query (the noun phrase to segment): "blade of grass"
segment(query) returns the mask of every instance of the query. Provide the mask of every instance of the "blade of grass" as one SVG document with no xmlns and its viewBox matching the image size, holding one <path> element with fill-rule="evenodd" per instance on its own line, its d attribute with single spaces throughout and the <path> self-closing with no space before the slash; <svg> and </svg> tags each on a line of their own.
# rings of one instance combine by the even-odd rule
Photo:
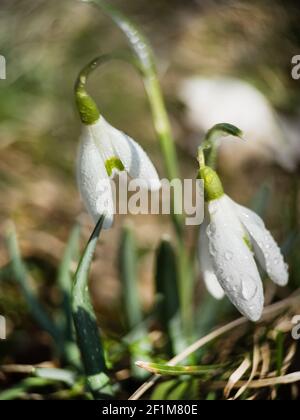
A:
<svg viewBox="0 0 300 420">
<path fill-rule="evenodd" d="M 146 362 L 142 361 L 136 362 L 137 366 L 150 372 L 154 374 L 157 374 L 165 376 L 169 376 L 192 375 L 205 375 L 213 373 L 220 369 L 220 365 L 200 366 L 171 366 L 164 364 Z"/>
<path fill-rule="evenodd" d="M 73 334 L 72 306 L 71 302 L 72 300 L 71 296 L 72 290 L 72 276 L 71 265 L 74 260 L 78 255 L 79 251 L 80 226 L 76 225 L 73 229 L 70 235 L 64 254 L 59 267 L 58 276 L 58 284 L 60 288 L 62 295 L 62 310 L 63 314 L 60 318 L 60 324 L 65 336 L 67 340 L 72 340 Z"/>
<path fill-rule="evenodd" d="M 63 382 L 69 386 L 73 386 L 75 383 L 75 374 L 71 371 L 63 369 L 51 368 L 35 368 L 34 372 L 33 373 L 36 377 L 56 381 Z"/>
<path fill-rule="evenodd" d="M 145 373 L 139 369 L 136 368 L 135 361 L 142 357 L 141 355 L 147 359 L 148 355 L 151 351 L 151 346 L 148 337 L 148 332 L 145 324 L 143 321 L 143 315 L 141 307 L 140 298 L 138 291 L 138 281 L 137 250 L 133 232 L 129 226 L 125 226 L 122 232 L 120 249 L 119 254 L 119 263 L 120 277 L 122 284 L 122 293 L 124 309 L 126 319 L 127 329 L 133 332 L 130 336 L 130 342 L 126 341 L 129 345 L 132 358 L 132 368 L 133 376 L 140 378 L 145 378 Z"/>
<path fill-rule="evenodd" d="M 16 385 L 15 385 L 9 389 L 5 390 L 0 393 L 0 401 L 6 401 L 24 397 L 31 389 L 40 388 L 46 387 L 53 384 L 53 381 L 48 379 L 40 378 L 32 377 L 34 378 L 27 378 L 22 381 Z"/>
<path fill-rule="evenodd" d="M 59 329 L 51 319 L 41 304 L 33 291 L 32 291 L 28 281 L 29 277 L 26 267 L 21 257 L 15 228 L 13 224 L 11 224 L 8 230 L 7 237 L 7 243 L 9 255 L 11 259 L 11 269 L 17 282 L 20 287 L 30 312 L 35 320 L 43 330 L 47 331 L 52 337 L 57 346 L 60 353 L 63 353 L 63 340 Z"/>
<path fill-rule="evenodd" d="M 119 254 L 119 272 L 122 284 L 122 294 L 127 326 L 128 330 L 134 329 L 137 325 L 142 324 L 143 318 L 138 290 L 137 269 L 137 253 L 136 246 L 133 234 L 129 226 L 124 226 L 121 237 L 121 242 Z"/>
<path fill-rule="evenodd" d="M 104 217 L 101 217 L 96 225 L 83 253 L 74 277 L 74 284 L 72 294 L 72 312 L 77 338 L 78 345 L 80 350 L 83 363 L 85 369 L 86 379 L 89 388 L 95 399 L 101 399 L 112 395 L 112 390 L 109 377 L 107 376 L 104 355 L 104 350 L 95 315 L 90 298 L 88 284 L 88 276 L 91 264 L 97 243 L 102 228 Z"/>
<path fill-rule="evenodd" d="M 169 239 L 164 238 L 161 242 L 156 255 L 156 274 L 155 278 L 156 282 L 156 290 L 158 301 L 158 312 L 159 320 L 163 330 L 167 335 L 169 339 L 168 348 L 169 346 L 169 353 L 171 356 L 179 352 L 184 348 L 185 342 L 182 338 L 180 322 L 180 305 L 178 287 L 179 280 L 176 254 Z"/>
<path fill-rule="evenodd" d="M 80 367 L 80 356 L 77 345 L 74 341 L 74 327 L 72 315 L 72 270 L 71 265 L 75 258 L 78 259 L 79 251 L 80 225 L 75 225 L 71 232 L 58 272 L 58 283 L 62 297 L 61 309 L 59 315 L 59 322 L 64 339 L 64 349 L 67 362 L 76 367 Z"/>
</svg>

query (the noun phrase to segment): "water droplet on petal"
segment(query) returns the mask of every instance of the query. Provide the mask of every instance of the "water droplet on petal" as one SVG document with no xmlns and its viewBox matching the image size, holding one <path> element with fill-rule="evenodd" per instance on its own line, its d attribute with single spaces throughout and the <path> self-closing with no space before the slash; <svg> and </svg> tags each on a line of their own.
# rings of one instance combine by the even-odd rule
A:
<svg viewBox="0 0 300 420">
<path fill-rule="evenodd" d="M 214 256 L 218 253 L 217 252 L 215 245 L 212 243 L 210 243 L 209 246 L 209 251 L 212 256 Z"/>
<path fill-rule="evenodd" d="M 209 209 L 211 214 L 217 213 L 215 212 L 218 210 L 218 206 L 219 207 L 217 202 L 215 201 L 214 201 L 210 203 Z"/>
<path fill-rule="evenodd" d="M 226 251 L 224 256 L 227 261 L 231 261 L 233 258 L 233 253 L 230 251 Z"/>
<path fill-rule="evenodd" d="M 216 224 L 215 223 L 211 223 L 209 227 L 210 232 L 211 234 L 215 234 L 217 230 Z"/>
<path fill-rule="evenodd" d="M 249 277 L 242 280 L 241 291 L 242 298 L 247 301 L 249 301 L 253 299 L 256 296 L 258 288 L 254 281 L 251 277 Z"/>
</svg>

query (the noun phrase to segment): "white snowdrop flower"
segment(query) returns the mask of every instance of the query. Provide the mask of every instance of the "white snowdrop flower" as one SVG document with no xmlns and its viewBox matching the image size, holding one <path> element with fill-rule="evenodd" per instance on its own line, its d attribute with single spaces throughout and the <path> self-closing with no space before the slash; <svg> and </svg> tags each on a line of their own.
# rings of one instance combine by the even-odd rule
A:
<svg viewBox="0 0 300 420">
<path fill-rule="evenodd" d="M 237 204 L 225 194 L 220 180 L 216 172 L 210 168 L 205 166 L 200 169 L 200 176 L 204 181 L 207 206 L 206 222 L 201 227 L 199 246 L 199 255 L 201 268 L 207 288 L 215 298 L 220 299 L 226 294 L 231 301 L 242 314 L 252 321 L 256 321 L 260 319 L 263 310 L 264 302 L 263 286 L 256 260 L 267 273 L 271 280 L 280 286 L 285 286 L 288 282 L 288 268 L 284 261 L 281 251 L 260 217 L 250 210 Z"/>
<path fill-rule="evenodd" d="M 156 191 L 160 189 L 161 185 L 157 172 L 146 152 L 132 139 L 127 135 L 112 126 L 100 115 L 95 103 L 85 90 L 82 89 L 77 92 L 77 103 L 83 125 L 77 162 L 77 180 L 82 199 L 89 213 L 96 223 L 101 215 L 105 215 L 103 227 L 106 229 L 110 228 L 113 222 L 115 206 L 111 183 L 111 178 L 118 173 L 126 172 L 132 178 L 141 180 L 143 185 L 149 190 Z"/>
<path fill-rule="evenodd" d="M 300 147 L 299 134 L 296 139 L 290 125 L 284 124 L 274 111 L 266 97 L 253 86 L 241 80 L 226 77 L 214 78 L 193 77 L 183 81 L 179 89 L 179 97 L 185 104 L 187 108 L 187 122 L 193 130 L 206 132 L 211 127 L 221 121 L 225 121 L 229 123 L 243 128 L 246 143 L 227 142 L 222 144 L 221 149 L 222 156 L 230 158 L 234 150 L 236 158 L 233 164 L 238 164 L 253 157 L 271 162 L 275 161 L 285 169 L 294 170 L 300 160 Z"/>
</svg>

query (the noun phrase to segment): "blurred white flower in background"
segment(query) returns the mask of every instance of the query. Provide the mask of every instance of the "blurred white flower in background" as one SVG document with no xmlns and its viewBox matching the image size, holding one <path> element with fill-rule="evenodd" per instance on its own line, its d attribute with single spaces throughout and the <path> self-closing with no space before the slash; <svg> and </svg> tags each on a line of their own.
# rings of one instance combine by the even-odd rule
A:
<svg viewBox="0 0 300 420">
<path fill-rule="evenodd" d="M 285 169 L 291 171 L 295 170 L 300 159 L 300 128 L 296 123 L 281 119 L 276 114 L 263 94 L 251 85 L 241 80 L 230 78 L 210 78 L 195 77 L 184 80 L 181 84 L 178 93 L 180 98 L 187 107 L 187 121 L 189 126 L 200 134 L 216 124 L 225 121 L 239 127 L 243 130 L 246 143 L 228 141 L 221 143 L 220 150 L 221 156 L 234 155 L 235 159 L 231 159 L 231 163 L 238 165 L 254 157 L 271 162 L 275 161 Z"/>
</svg>

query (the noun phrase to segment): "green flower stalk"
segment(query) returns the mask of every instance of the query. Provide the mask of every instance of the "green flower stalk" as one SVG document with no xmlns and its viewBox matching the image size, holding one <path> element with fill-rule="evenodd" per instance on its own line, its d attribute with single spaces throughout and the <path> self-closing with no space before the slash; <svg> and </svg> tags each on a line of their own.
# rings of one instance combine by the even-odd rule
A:
<svg viewBox="0 0 300 420">
<path fill-rule="evenodd" d="M 100 0 L 79 0 L 86 3 L 90 3 L 100 7 L 115 23 L 127 37 L 129 44 L 135 55 L 136 59 L 134 63 L 139 70 L 143 78 L 145 88 L 152 112 L 153 120 L 155 128 L 159 141 L 166 169 L 167 177 L 171 180 L 180 178 L 179 174 L 178 161 L 175 144 L 173 137 L 169 120 L 157 74 L 153 52 L 148 42 L 137 28 L 134 23 L 107 2 Z M 175 214 L 176 202 L 182 198 L 175 195 L 172 205 L 172 219 L 177 236 L 178 242 L 179 278 L 180 301 L 183 332 L 186 337 L 191 337 L 193 328 L 193 320 L 192 305 L 194 281 L 193 264 L 184 242 L 184 233 L 183 231 L 184 219 L 182 214 Z"/>
</svg>

